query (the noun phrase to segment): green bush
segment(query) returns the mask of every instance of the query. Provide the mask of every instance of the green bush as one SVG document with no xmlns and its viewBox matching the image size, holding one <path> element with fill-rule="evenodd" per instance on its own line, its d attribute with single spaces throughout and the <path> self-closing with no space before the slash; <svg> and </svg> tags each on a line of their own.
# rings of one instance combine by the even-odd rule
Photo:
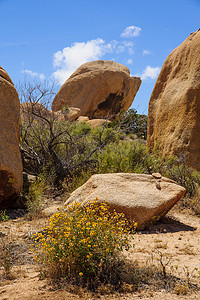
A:
<svg viewBox="0 0 200 300">
<path fill-rule="evenodd" d="M 131 134 L 129 133 L 135 134 L 140 138 L 142 138 L 146 140 L 147 136 L 147 116 L 145 115 L 141 115 L 137 113 L 136 109 L 130 109 L 127 111 L 122 111 L 119 116 L 117 120 L 113 122 L 110 126 L 113 127 L 118 127 L 122 130 L 127 134 Z"/>
<path fill-rule="evenodd" d="M 69 106 L 66 104 L 62 106 L 61 109 L 62 113 L 64 113 L 64 114 L 68 112 L 69 110 Z"/>
<path fill-rule="evenodd" d="M 21 124 L 21 130 L 20 147 L 25 171 L 37 175 L 44 170 L 47 175 L 51 174 L 55 186 L 62 187 L 62 183 L 67 176 L 67 181 L 68 181 L 81 172 L 90 169 L 95 169 L 97 163 L 95 154 L 103 149 L 108 144 L 115 141 L 119 138 L 119 134 L 113 129 L 103 126 L 99 128 L 92 129 L 90 125 L 83 122 L 76 122 L 70 123 L 66 121 L 60 122 L 53 117 L 45 118 L 41 115 L 40 121 L 36 121 L 30 122 L 24 120 Z"/>
<path fill-rule="evenodd" d="M 138 142 L 129 140 L 118 141 L 118 143 L 112 143 L 106 146 L 102 151 L 98 153 L 98 173 L 109 173 L 126 172 L 146 174 L 151 174 L 155 172 L 159 172 L 162 176 L 167 177 L 175 181 L 179 184 L 185 187 L 187 196 L 192 197 L 196 195 L 198 188 L 200 184 L 200 174 L 195 170 L 187 166 L 184 162 L 180 161 L 177 157 L 172 157 L 174 156 L 164 158 L 156 151 L 150 152 L 147 146 Z"/>
<path fill-rule="evenodd" d="M 39 178 L 39 177 L 31 183 L 28 192 L 26 196 L 25 194 L 26 202 L 26 206 L 28 210 L 27 217 L 30 219 L 37 218 L 41 216 L 42 206 L 42 200 L 44 191 L 46 188 L 48 184 L 48 182 L 43 179 L 45 178 Z"/>
<path fill-rule="evenodd" d="M 161 172 L 162 168 L 165 163 L 163 159 L 157 155 L 150 153 L 148 148 L 143 144 L 130 140 L 124 140 L 117 143 L 113 143 L 106 146 L 103 151 L 100 152 L 98 156 L 99 171 L 100 173 L 117 172 L 124 172 L 143 173 L 150 174 L 153 172 Z"/>
<path fill-rule="evenodd" d="M 168 177 L 175 181 L 179 184 L 183 186 L 186 190 L 189 197 L 193 197 L 197 192 L 198 188 L 200 184 L 200 173 L 190 167 L 186 167 L 188 166 L 184 163 L 179 163 L 178 161 L 174 161 L 174 163 L 168 167 L 164 173 L 166 177 Z"/>
<path fill-rule="evenodd" d="M 7 215 L 5 210 L 1 210 L 3 211 L 0 211 L 0 222 L 7 222 L 5 221 L 9 220 L 9 216 Z"/>
<path fill-rule="evenodd" d="M 56 279 L 64 277 L 66 281 L 75 284 L 88 287 L 90 289 L 96 289 L 97 286 L 102 283 L 119 284 L 120 276 L 115 273 L 120 271 L 114 268 L 122 259 L 122 254 L 123 250 L 129 250 L 130 246 L 127 229 L 127 224 L 124 216 L 115 212 L 109 212 L 109 208 L 107 204 L 95 201 L 84 207 L 77 203 L 69 206 L 66 212 L 61 211 L 53 215 L 50 219 L 49 225 L 44 228 L 43 232 L 37 234 L 33 236 L 38 251 L 37 258 L 41 264 L 41 271 L 47 276 L 55 280 Z"/>
<path fill-rule="evenodd" d="M 159 172 L 164 176 L 168 177 L 174 180 L 179 184 L 185 187 L 187 191 L 187 196 L 193 197 L 196 193 L 200 183 L 200 177 L 199 173 L 188 167 L 184 162 L 174 157 L 162 158 L 157 150 L 150 152 L 144 143 L 147 132 L 147 116 L 138 114 L 134 108 L 120 114 L 118 120 L 110 124 L 106 124 L 94 129 L 86 123 L 59 121 L 55 113 L 44 113 L 45 109 L 40 105 L 36 105 L 41 101 L 47 109 L 55 93 L 54 84 L 47 84 L 25 82 L 24 86 L 20 87 L 19 92 L 20 98 L 22 102 L 28 102 L 29 110 L 23 117 L 21 123 L 20 148 L 22 156 L 24 171 L 36 175 L 45 172 L 54 188 L 62 189 L 69 192 L 74 189 L 89 178 L 93 173 L 126 172 L 130 172 L 150 174 L 154 172 Z M 143 138 L 143 144 L 132 140 L 135 133 L 139 138 Z M 33 205 L 34 202 L 30 201 L 28 205 Z M 64 106 L 63 111 L 69 108 Z M 35 109 L 37 107 L 42 109 Z"/>
</svg>

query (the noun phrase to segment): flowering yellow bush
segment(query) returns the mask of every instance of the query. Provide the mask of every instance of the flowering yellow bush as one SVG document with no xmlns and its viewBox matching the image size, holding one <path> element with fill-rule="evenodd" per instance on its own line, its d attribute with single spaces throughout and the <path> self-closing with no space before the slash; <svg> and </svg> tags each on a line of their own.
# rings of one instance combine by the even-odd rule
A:
<svg viewBox="0 0 200 300">
<path fill-rule="evenodd" d="M 38 258 L 42 259 L 43 267 L 47 275 L 53 278 L 66 277 L 70 282 L 75 283 L 87 284 L 91 285 L 98 282 L 104 282 L 108 281 L 109 274 L 113 272 L 113 266 L 122 251 L 129 249 L 129 238 L 127 230 L 127 223 L 123 214 L 119 214 L 115 212 L 109 212 L 109 206 L 105 203 L 98 203 L 96 201 L 85 207 L 77 203 L 68 206 L 68 211 L 60 211 L 52 216 L 47 227 L 40 233 L 35 234 L 33 237 L 38 253 Z"/>
</svg>

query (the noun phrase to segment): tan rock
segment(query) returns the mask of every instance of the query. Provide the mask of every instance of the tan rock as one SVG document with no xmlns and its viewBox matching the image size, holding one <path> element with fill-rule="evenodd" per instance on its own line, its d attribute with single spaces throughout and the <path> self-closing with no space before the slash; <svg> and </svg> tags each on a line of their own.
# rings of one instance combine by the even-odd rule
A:
<svg viewBox="0 0 200 300">
<path fill-rule="evenodd" d="M 156 179 L 161 179 L 162 175 L 159 173 L 152 173 L 152 176 Z"/>
<path fill-rule="evenodd" d="M 73 107 L 69 107 L 69 108 L 66 114 L 66 119 L 71 122 L 75 121 L 80 115 L 81 114 L 81 110 L 78 108 Z"/>
<path fill-rule="evenodd" d="M 81 115 L 90 117 L 90 119 L 95 118 L 105 118 L 116 115 L 123 110 L 128 110 L 132 103 L 141 83 L 141 79 L 138 77 L 131 77 L 129 69 L 123 65 L 110 61 L 99 60 L 99 61 L 88 62 L 79 67 L 62 86 L 55 97 L 52 104 L 52 111 L 58 111 L 65 105 L 74 106 L 81 109 Z"/>
<path fill-rule="evenodd" d="M 66 121 L 66 118 L 64 113 L 60 110 L 59 111 L 53 112 L 51 110 L 52 114 L 56 120 L 62 122 L 62 121 Z"/>
<path fill-rule="evenodd" d="M 13 85 L 13 83 L 7 72 L 0 66 L 0 77 L 4 79 Z"/>
<path fill-rule="evenodd" d="M 101 126 L 101 125 L 111 123 L 111 121 L 110 120 L 102 119 L 91 119 L 93 120 L 88 120 L 87 123 L 89 124 L 94 128 Z"/>
<path fill-rule="evenodd" d="M 42 121 L 42 118 L 45 118 L 50 119 L 51 117 L 51 113 L 45 106 L 40 103 L 35 103 L 25 102 L 20 104 L 20 113 L 21 121 L 29 120 L 30 122 L 34 120 L 41 121 Z"/>
<path fill-rule="evenodd" d="M 42 216 L 45 217 L 49 217 L 56 213 L 61 209 L 62 209 L 62 205 L 51 205 L 51 206 L 46 208 L 42 210 Z"/>
<path fill-rule="evenodd" d="M 0 209 L 3 208 L 13 207 L 16 205 L 17 195 L 22 191 L 23 179 L 22 163 L 19 148 L 19 139 L 20 117 L 20 107 L 18 95 L 16 90 L 9 76 L 5 70 L 0 67 Z"/>
<path fill-rule="evenodd" d="M 80 202 L 84 205 L 87 205 L 88 201 L 94 201 L 97 196 L 99 202 L 107 202 L 112 210 L 114 209 L 118 212 L 123 212 L 132 224 L 135 220 L 138 224 L 138 229 L 144 228 L 147 225 L 165 215 L 185 194 L 185 189 L 169 179 L 163 177 L 159 179 L 160 189 L 157 188 L 157 180 L 151 175 L 123 173 L 103 174 L 94 175 L 84 184 L 73 192 L 65 204 L 66 206 L 70 203 L 76 202 Z"/>
<path fill-rule="evenodd" d="M 80 109 L 79 108 L 69 107 L 66 111 L 62 110 L 56 111 L 57 112 L 51 111 L 49 111 L 45 106 L 40 103 L 35 103 L 25 102 L 20 104 L 20 110 L 21 120 L 23 121 L 27 120 L 32 121 L 34 120 L 41 121 L 45 118 L 49 120 L 52 118 L 54 119 L 54 118 L 58 120 L 59 121 L 67 121 L 71 122 L 75 120 L 79 117 L 80 113 Z"/>
<path fill-rule="evenodd" d="M 200 53 L 200 30 L 193 33 L 178 47 L 168 56 L 161 70 L 150 99 L 148 115 L 148 123 L 147 144 L 152 148 L 158 147 L 163 155 L 165 156 L 174 154 L 185 158 L 187 163 L 198 170 L 200 170 Z"/>
<path fill-rule="evenodd" d="M 89 121 L 89 117 L 85 116 L 79 116 L 77 120 L 79 122 L 88 122 Z"/>
<path fill-rule="evenodd" d="M 75 121 L 80 115 L 80 111 L 81 112 L 79 108 L 69 107 L 66 111 L 66 112 L 62 110 L 56 111 L 57 112 L 52 112 L 56 118 L 60 121 L 67 121 L 71 122 Z"/>
</svg>

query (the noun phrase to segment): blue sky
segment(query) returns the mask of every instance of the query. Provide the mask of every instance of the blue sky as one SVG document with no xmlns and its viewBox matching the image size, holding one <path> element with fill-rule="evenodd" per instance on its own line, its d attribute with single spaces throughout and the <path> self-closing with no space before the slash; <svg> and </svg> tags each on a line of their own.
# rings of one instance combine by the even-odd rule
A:
<svg viewBox="0 0 200 300">
<path fill-rule="evenodd" d="M 113 60 L 126 66 L 130 69 L 131 75 L 136 75 L 142 77 L 142 84 L 132 106 L 137 109 L 139 113 L 147 113 L 149 99 L 157 77 L 164 61 L 170 52 L 184 41 L 190 33 L 196 31 L 200 26 L 200 0 L 96 0 L 75 0 L 71 1 L 65 0 L 0 0 L 0 64 L 9 74 L 15 85 L 23 80 L 25 74 L 31 77 L 44 79 L 55 78 L 60 84 L 81 64 L 87 61 L 99 59 Z"/>
</svg>

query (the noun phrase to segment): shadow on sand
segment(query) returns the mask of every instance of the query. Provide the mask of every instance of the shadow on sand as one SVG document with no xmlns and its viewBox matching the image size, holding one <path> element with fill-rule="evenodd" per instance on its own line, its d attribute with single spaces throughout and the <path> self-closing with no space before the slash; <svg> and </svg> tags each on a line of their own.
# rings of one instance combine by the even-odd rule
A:
<svg viewBox="0 0 200 300">
<path fill-rule="evenodd" d="M 149 234 L 166 233 L 171 233 L 185 231 L 195 231 L 197 228 L 185 224 L 171 217 L 166 216 L 162 218 L 155 224 L 150 225 L 149 227 L 141 231 L 141 234 Z"/>
</svg>

